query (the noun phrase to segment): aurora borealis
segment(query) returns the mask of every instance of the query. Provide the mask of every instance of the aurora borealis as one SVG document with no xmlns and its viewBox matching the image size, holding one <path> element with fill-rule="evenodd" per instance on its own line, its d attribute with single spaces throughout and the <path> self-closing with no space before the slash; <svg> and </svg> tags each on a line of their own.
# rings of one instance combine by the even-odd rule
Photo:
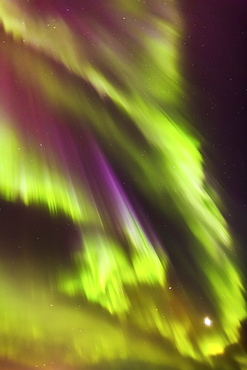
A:
<svg viewBox="0 0 247 370">
<path fill-rule="evenodd" d="M 224 203 L 214 182 L 214 175 L 204 153 L 204 140 L 193 114 L 193 102 L 190 96 L 190 82 L 186 74 L 186 50 L 182 41 L 187 28 L 180 2 L 156 0 L 41 1 L 29 0 L 0 0 L 0 192 L 4 213 L 0 234 L 1 252 L 0 318 L 0 368 L 14 365 L 28 369 L 43 368 L 58 370 L 109 368 L 120 369 L 123 364 L 144 368 L 183 370 L 190 369 L 236 369 L 224 357 L 219 368 L 217 362 L 226 348 L 238 342 L 240 323 L 246 316 L 245 291 L 241 269 L 236 255 L 235 240 L 224 214 Z M 165 229 L 171 224 L 173 232 Z"/>
</svg>

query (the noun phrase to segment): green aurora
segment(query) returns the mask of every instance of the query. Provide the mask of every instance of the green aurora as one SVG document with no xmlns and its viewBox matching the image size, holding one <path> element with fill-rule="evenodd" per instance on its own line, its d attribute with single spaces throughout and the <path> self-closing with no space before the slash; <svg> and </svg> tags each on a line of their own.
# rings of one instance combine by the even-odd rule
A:
<svg viewBox="0 0 247 370">
<path fill-rule="evenodd" d="M 37 3 L 2 0 L 0 4 L 1 41 L 0 56 L 1 79 L 0 106 L 0 194 L 4 201 L 38 208 L 55 218 L 63 217 L 75 225 L 80 237 L 80 247 L 70 253 L 70 267 L 49 270 L 49 279 L 33 278 L 33 267 L 17 265 L 21 280 L 15 284 L 8 268 L 1 262 L 0 356 L 31 366 L 54 368 L 52 362 L 72 366 L 90 365 L 112 360 L 141 359 L 150 364 L 169 365 L 171 369 L 200 369 L 198 364 L 192 360 L 212 362 L 209 356 L 222 353 L 225 347 L 237 342 L 240 322 L 246 315 L 246 309 L 240 271 L 232 258 L 234 247 L 228 226 L 220 210 L 222 205 L 216 192 L 207 182 L 207 171 L 201 149 L 200 136 L 193 127 L 184 97 L 190 90 L 183 73 L 183 54 L 180 41 L 184 27 L 178 5 L 173 1 L 166 2 L 158 0 L 129 2 L 112 0 L 101 2 L 98 10 L 88 4 L 85 11 L 72 8 L 59 10 L 51 2 L 45 11 L 37 12 Z M 138 209 L 131 202 L 111 164 L 111 157 L 134 182 L 142 197 L 152 197 L 152 203 L 165 218 L 170 218 L 170 208 L 174 208 L 192 242 L 188 252 L 190 261 L 200 272 L 199 282 L 205 302 L 205 308 L 213 318 L 212 326 L 205 327 L 203 303 L 199 308 L 188 292 L 170 257 L 169 248 L 150 225 L 146 226 Z M 182 287 L 179 291 L 173 288 L 173 280 Z M 152 336 L 158 337 L 159 346 L 152 343 Z M 184 260 L 185 270 L 191 266 Z"/>
</svg>

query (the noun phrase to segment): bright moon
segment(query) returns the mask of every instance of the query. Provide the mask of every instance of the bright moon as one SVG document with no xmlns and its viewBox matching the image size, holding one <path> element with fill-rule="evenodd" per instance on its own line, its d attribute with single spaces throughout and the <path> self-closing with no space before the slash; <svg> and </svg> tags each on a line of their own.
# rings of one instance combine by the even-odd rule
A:
<svg viewBox="0 0 247 370">
<path fill-rule="evenodd" d="M 204 324 L 207 326 L 211 326 L 212 322 L 212 320 L 210 320 L 207 316 L 204 320 Z"/>
</svg>

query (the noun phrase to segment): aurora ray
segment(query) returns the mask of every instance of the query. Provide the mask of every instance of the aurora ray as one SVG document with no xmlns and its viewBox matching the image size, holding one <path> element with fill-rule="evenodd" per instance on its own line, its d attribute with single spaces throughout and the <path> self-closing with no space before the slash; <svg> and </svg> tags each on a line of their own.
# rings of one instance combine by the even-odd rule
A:
<svg viewBox="0 0 247 370">
<path fill-rule="evenodd" d="M 80 1 L 66 5 L 64 1 L 47 1 L 45 6 L 36 1 L 26 2 L 2 0 L 0 6 L 1 39 L 0 60 L 0 195 L 5 201 L 45 210 L 55 218 L 64 217 L 74 224 L 80 239 L 79 245 L 71 246 L 69 267 L 49 271 L 50 285 L 40 281 L 44 314 L 39 314 L 39 292 L 22 280 L 28 291 L 24 299 L 31 302 L 32 314 L 26 312 L 27 305 L 10 281 L 8 268 L 1 270 L 2 280 L 16 299 L 13 303 L 4 298 L 0 313 L 4 323 L 0 333 L 1 343 L 8 339 L 1 348 L 0 356 L 25 362 L 25 355 L 20 355 L 33 338 L 41 346 L 27 362 L 31 365 L 52 357 L 45 345 L 47 331 L 51 339 L 49 343 L 67 365 L 91 364 L 118 359 L 119 348 L 123 348 L 121 359 L 138 358 L 138 345 L 132 352 L 121 336 L 121 331 L 130 324 L 149 335 L 157 335 L 160 341 L 169 341 L 182 357 L 172 359 L 169 353 L 155 355 L 152 347 L 144 359 L 149 363 L 176 365 L 178 369 L 186 369 L 187 363 L 183 355 L 198 359 L 223 351 L 225 346 L 238 340 L 239 324 L 246 314 L 241 276 L 237 266 L 232 262 L 233 244 L 227 223 L 220 211 L 221 203 L 217 194 L 207 181 L 206 165 L 201 150 L 200 136 L 190 121 L 190 114 L 183 97 L 189 90 L 182 68 L 183 58 L 180 42 L 184 27 L 178 5 L 171 1 L 100 1 L 96 4 Z M 141 210 L 141 200 L 151 197 L 153 205 L 164 219 L 174 218 L 170 213 L 171 206 L 175 211 L 175 222 L 183 222 L 184 236 L 192 241 L 187 249 L 188 260 L 184 259 L 184 271 L 176 271 L 176 256 L 183 250 L 170 251 L 171 246 L 163 241 L 153 221 L 145 219 Z M 116 345 L 111 349 L 110 341 L 92 334 L 90 341 L 97 342 L 95 354 L 78 333 L 80 326 L 89 328 L 87 320 L 92 321 L 91 307 L 99 310 L 92 325 L 105 327 L 116 341 Z M 195 283 L 202 293 L 203 303 L 200 307 L 183 280 L 187 273 L 192 280 L 196 271 L 200 272 L 199 281 Z M 11 332 L 17 325 L 19 318 L 15 311 L 15 305 L 21 306 L 21 314 L 28 326 L 21 326 L 19 337 L 11 341 Z M 121 170 L 135 183 L 134 194 L 126 190 L 119 174 Z M 212 312 L 214 325 L 203 326 L 204 308 Z M 72 302 L 79 299 L 83 308 L 81 315 L 72 316 Z M 66 296 L 69 303 L 51 306 L 50 301 Z M 77 330 L 75 335 L 62 320 L 64 314 Z M 180 291 L 168 290 L 172 281 L 182 287 Z M 71 350 L 62 354 L 61 349 L 71 339 Z M 53 323 L 49 329 L 44 320 L 46 314 Z M 118 322 L 117 329 L 113 327 L 112 318 Z M 5 288 L 0 288 L 1 296 L 5 297 Z M 63 332 L 61 338 L 54 333 Z"/>
</svg>

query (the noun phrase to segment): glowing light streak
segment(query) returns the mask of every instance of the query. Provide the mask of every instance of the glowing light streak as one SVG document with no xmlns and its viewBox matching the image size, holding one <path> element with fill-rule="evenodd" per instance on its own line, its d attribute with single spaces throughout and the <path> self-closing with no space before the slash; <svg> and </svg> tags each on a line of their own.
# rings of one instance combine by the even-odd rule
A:
<svg viewBox="0 0 247 370">
<path fill-rule="evenodd" d="M 180 17 L 173 2 L 164 8 L 159 1 L 153 0 L 149 2 L 107 1 L 107 12 L 100 12 L 100 19 L 88 8 L 87 12 L 73 12 L 72 20 L 51 7 L 51 15 L 41 16 L 34 5 L 24 6 L 25 2 L 2 0 L 0 4 L 0 20 L 4 39 L 0 51 L 1 88 L 0 159 L 0 194 L 4 200 L 47 208 L 54 216 L 63 214 L 75 224 L 81 236 L 81 247 L 72 255 L 73 267 L 69 272 L 61 268 L 53 289 L 71 296 L 99 305 L 112 315 L 118 315 L 118 320 L 132 323 L 144 331 L 157 334 L 171 342 L 181 354 L 195 357 L 222 352 L 225 346 L 237 340 L 239 321 L 246 315 L 241 278 L 237 268 L 231 261 L 232 240 L 225 220 L 220 211 L 213 189 L 207 184 L 200 142 L 187 119 L 188 113 L 181 102 L 181 97 L 186 91 L 186 84 L 182 76 L 182 58 L 179 46 L 179 39 L 182 32 Z M 196 322 L 201 322 L 200 313 L 179 294 L 174 284 L 167 289 L 166 282 L 176 271 L 154 231 L 149 224 L 146 230 L 110 166 L 104 151 L 114 155 L 114 159 L 136 183 L 137 190 L 144 196 L 152 199 L 152 203 L 168 218 L 171 206 L 180 214 L 193 241 L 188 252 L 192 262 L 202 273 L 203 289 L 209 293 L 211 304 L 217 308 L 219 322 L 217 331 L 208 317 L 204 319 L 204 324 L 211 327 L 213 341 L 197 331 Z M 45 350 L 46 332 L 55 340 L 50 343 L 57 348 L 61 344 L 54 334 L 61 330 L 66 338 L 72 339 L 71 352 L 64 355 L 69 363 L 81 364 L 82 358 L 93 364 L 105 358 L 116 358 L 123 348 L 123 357 L 127 358 L 132 353 L 119 331 L 97 319 L 83 308 L 83 315 L 74 317 L 69 307 L 61 308 L 54 301 L 46 287 L 43 293 L 43 304 L 56 312 L 53 316 L 46 308 L 39 318 L 39 293 L 35 293 L 32 314 L 28 315 L 25 303 L 17 293 L 13 293 L 27 325 L 20 323 L 19 331 L 26 343 L 30 337 L 41 345 L 36 357 L 42 357 Z M 86 328 L 90 320 L 91 330 L 98 334 L 97 324 L 105 329 L 117 344 L 112 347 L 102 334 L 98 340 L 93 333 L 90 341 L 97 342 L 97 350 L 93 351 L 86 338 L 70 335 L 69 326 Z M 20 321 L 14 306 L 6 301 L 6 292 L 2 291 L 3 303 L 1 314 L 3 323 L 2 334 L 8 336 Z M 171 365 L 177 362 L 168 355 L 164 355 L 153 348 L 145 353 L 148 361 Z M 7 341 L 0 347 L 1 355 L 21 353 L 22 341 L 18 339 L 16 346 Z M 134 352 L 136 358 L 142 346 L 140 342 Z M 51 326 L 46 325 L 46 315 L 50 318 Z M 65 324 L 64 316 L 69 317 L 69 325 Z M 121 29 L 119 19 L 125 22 Z M 192 268 L 184 261 L 187 270 Z M 65 135 L 64 126 L 69 127 Z"/>
</svg>

